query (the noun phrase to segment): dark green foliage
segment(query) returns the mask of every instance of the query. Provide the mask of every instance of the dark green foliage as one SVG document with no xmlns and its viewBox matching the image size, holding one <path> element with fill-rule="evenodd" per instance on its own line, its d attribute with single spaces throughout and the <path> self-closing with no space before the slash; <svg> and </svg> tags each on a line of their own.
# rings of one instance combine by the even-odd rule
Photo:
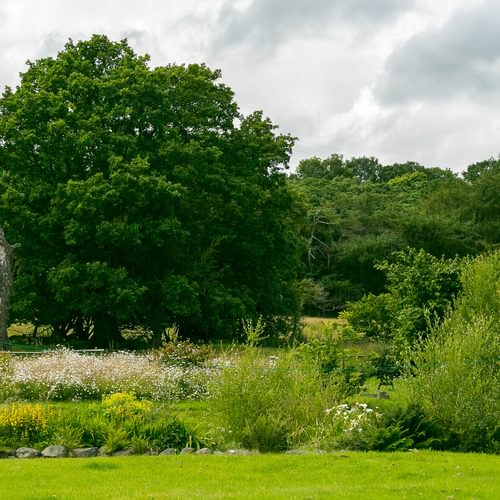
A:
<svg viewBox="0 0 500 500">
<path fill-rule="evenodd" d="M 398 341 L 411 343 L 416 340 L 419 335 L 424 335 L 428 330 L 430 325 L 442 319 L 449 305 L 461 289 L 460 278 L 460 261 L 456 259 L 437 258 L 422 250 L 409 249 L 399 253 L 395 262 L 391 264 L 384 262 L 377 267 L 386 272 L 388 283 L 387 287 L 393 300 L 391 322 L 393 338 Z"/>
<path fill-rule="evenodd" d="M 374 433 L 373 440 L 370 449 L 378 451 L 391 451 L 406 450 L 410 448 L 420 449 L 429 448 L 437 450 L 447 449 L 447 442 L 441 429 L 425 415 L 425 412 L 418 406 L 412 404 L 407 407 L 394 406 L 385 408 L 382 420 Z"/>
<path fill-rule="evenodd" d="M 394 312 L 394 300 L 392 295 L 387 293 L 385 294 L 375 295 L 370 293 L 356 302 L 349 303 L 347 310 L 343 312 L 341 316 L 349 321 L 348 328 L 362 334 L 371 340 L 390 340 L 392 336 L 392 319 Z"/>
<path fill-rule="evenodd" d="M 461 289 L 460 276 L 460 259 L 437 258 L 424 251 L 410 248 L 397 254 L 394 263 L 385 262 L 377 265 L 378 269 L 384 271 L 387 277 L 387 288 L 390 293 L 377 296 L 369 295 L 357 302 L 349 305 L 343 316 L 347 319 L 351 326 L 356 332 L 364 334 L 369 338 L 394 341 L 400 350 L 412 344 L 427 333 L 430 327 L 442 319 L 451 303 Z"/>
<path fill-rule="evenodd" d="M 204 446 L 203 441 L 196 436 L 193 432 L 188 429 L 184 423 L 172 417 L 169 421 L 149 423 L 141 427 L 138 435 L 147 442 L 149 447 L 157 451 L 161 451 L 167 448 L 173 448 L 180 450 L 185 447 L 200 448 Z"/>
<path fill-rule="evenodd" d="M 231 90 L 219 81 L 221 74 L 202 65 L 149 68 L 147 56 L 137 56 L 125 41 L 112 42 L 104 36 L 93 36 L 89 41 L 69 42 L 57 56 L 30 62 L 16 90 L 6 89 L 0 101 L 0 222 L 13 243 L 17 244 L 17 273 L 14 286 L 12 320 L 50 325 L 57 340 L 69 334 L 103 346 L 120 340 L 119 327 L 139 326 L 151 330 L 156 343 L 167 326 L 178 325 L 181 335 L 196 339 L 236 335 L 240 317 L 294 315 L 297 308 L 292 283 L 297 265 L 297 241 L 294 228 L 297 213 L 282 170 L 288 161 L 294 139 L 277 133 L 274 125 L 260 113 L 241 116 Z"/>
<path fill-rule="evenodd" d="M 428 168 L 413 162 L 389 165 L 381 165 L 376 158 L 353 158 L 349 160 L 335 154 L 324 160 L 315 157 L 302 161 L 290 179 L 290 184 L 297 198 L 306 211 L 307 220 L 300 230 L 307 247 L 302 259 L 306 267 L 303 277 L 310 281 L 308 289 L 318 292 L 304 296 L 303 311 L 308 314 L 332 315 L 345 308 L 346 303 L 354 301 L 369 293 L 378 294 L 384 291 L 386 284 L 384 273 L 375 265 L 383 261 L 393 262 L 395 253 L 407 247 L 424 250 L 435 257 L 453 258 L 457 256 L 476 255 L 499 244 L 500 226 L 499 178 L 498 160 L 491 159 L 471 166 L 462 179 L 448 170 L 437 168 Z"/>
</svg>

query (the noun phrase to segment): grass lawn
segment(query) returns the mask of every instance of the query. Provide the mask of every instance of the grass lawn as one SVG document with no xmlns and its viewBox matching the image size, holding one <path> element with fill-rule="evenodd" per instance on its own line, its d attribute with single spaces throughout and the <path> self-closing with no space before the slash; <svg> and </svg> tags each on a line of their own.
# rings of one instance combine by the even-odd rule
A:
<svg viewBox="0 0 500 500">
<path fill-rule="evenodd" d="M 305 499 L 326 498 L 379 499 L 394 498 L 489 499 L 500 498 L 500 456 L 430 452 L 406 453 L 364 453 L 346 452 L 326 455 L 197 456 L 127 457 L 84 459 L 67 459 L 1 460 L 0 465 L 0 499 L 34 499 L 59 498 L 63 499 L 188 498 L 299 498 Z"/>
</svg>

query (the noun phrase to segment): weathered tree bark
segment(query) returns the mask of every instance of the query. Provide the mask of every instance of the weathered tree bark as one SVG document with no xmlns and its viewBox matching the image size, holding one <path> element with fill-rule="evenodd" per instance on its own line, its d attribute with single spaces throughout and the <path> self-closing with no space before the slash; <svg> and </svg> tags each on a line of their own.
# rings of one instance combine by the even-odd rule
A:
<svg viewBox="0 0 500 500">
<path fill-rule="evenodd" d="M 10 295 L 12 283 L 13 253 L 12 246 L 7 241 L 1 227 L 0 229 L 0 349 L 5 349 L 8 344 L 7 324 L 10 302 Z"/>
</svg>

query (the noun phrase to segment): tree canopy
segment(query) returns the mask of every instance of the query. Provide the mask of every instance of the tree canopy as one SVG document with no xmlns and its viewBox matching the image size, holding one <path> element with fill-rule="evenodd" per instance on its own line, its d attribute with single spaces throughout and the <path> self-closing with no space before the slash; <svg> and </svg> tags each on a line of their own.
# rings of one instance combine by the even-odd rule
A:
<svg viewBox="0 0 500 500">
<path fill-rule="evenodd" d="M 241 317 L 295 314 L 297 302 L 291 285 L 297 266 L 294 199 L 288 192 L 284 172 L 295 139 L 276 132 L 276 127 L 259 112 L 242 117 L 230 88 L 220 82 L 221 73 L 202 65 L 148 67 L 148 57 L 136 55 L 126 41 L 114 42 L 97 34 L 87 41 L 69 41 L 59 55 L 29 62 L 17 89 L 6 88 L 0 101 L 0 220 L 11 242 L 16 244 L 16 274 L 12 299 L 12 320 L 51 325 L 56 337 L 72 332 L 101 346 L 118 337 L 120 325 L 144 326 L 159 335 L 165 327 L 176 325 L 184 335 L 195 339 L 235 334 Z"/>
<path fill-rule="evenodd" d="M 357 300 L 367 293 L 378 294 L 388 290 L 388 281 L 378 264 L 385 261 L 396 263 L 399 252 L 408 247 L 425 251 L 436 258 L 475 255 L 497 246 L 500 242 L 499 161 L 492 159 L 471 165 L 461 178 L 447 169 L 427 168 L 415 162 L 387 165 L 383 165 L 374 157 L 344 159 L 341 155 L 335 154 L 323 160 L 315 157 L 301 161 L 295 174 L 289 177 L 290 187 L 304 207 L 306 218 L 300 229 L 305 248 L 302 259 L 305 267 L 302 284 L 304 310 L 310 314 L 334 314 L 345 307 L 348 302 Z"/>
</svg>

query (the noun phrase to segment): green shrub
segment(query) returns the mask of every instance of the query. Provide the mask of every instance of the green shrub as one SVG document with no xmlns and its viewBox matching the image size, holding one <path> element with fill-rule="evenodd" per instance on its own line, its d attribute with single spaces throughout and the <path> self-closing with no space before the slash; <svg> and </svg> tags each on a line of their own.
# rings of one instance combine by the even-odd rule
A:
<svg viewBox="0 0 500 500">
<path fill-rule="evenodd" d="M 500 410 L 500 379 L 498 365 L 500 354 L 498 328 L 488 320 L 479 318 L 468 324 L 449 320 L 431 337 L 413 357 L 414 367 L 406 380 L 409 401 L 420 405 L 428 416 L 436 421 L 447 432 L 456 436 L 457 449 L 465 451 L 488 451 L 500 448 L 497 435 Z"/>
<path fill-rule="evenodd" d="M 377 451 L 392 451 L 405 450 L 411 448 L 421 449 L 428 448 L 440 450 L 448 448 L 447 439 L 448 437 L 436 423 L 430 420 L 422 409 L 416 405 L 410 405 L 405 407 L 392 405 L 384 409 L 379 424 L 373 433 L 370 449 Z"/>
<path fill-rule="evenodd" d="M 307 363 L 303 356 L 294 350 L 270 358 L 265 356 L 257 349 L 247 348 L 236 364 L 224 369 L 212 388 L 213 393 L 210 403 L 221 442 L 223 446 L 245 446 L 264 451 L 278 451 L 299 445 L 308 439 L 318 419 L 323 415 L 325 410 L 338 400 L 342 385 L 333 378 L 322 374 L 313 363 Z"/>
<path fill-rule="evenodd" d="M 338 340 L 330 335 L 321 334 L 311 338 L 308 342 L 301 345 L 298 350 L 311 360 L 321 373 L 328 374 L 337 370 L 340 365 L 340 349 Z"/>
<path fill-rule="evenodd" d="M 287 419 L 282 416 L 284 415 L 267 414 L 257 416 L 255 420 L 247 420 L 246 424 L 241 433 L 241 445 L 245 448 L 252 450 L 258 450 L 261 452 L 277 452 L 286 450 L 289 444 L 288 437 L 292 429 Z"/>
<path fill-rule="evenodd" d="M 448 446 L 454 449 L 468 451 L 500 451 L 499 419 L 500 404 L 500 251 L 469 262 L 463 273 L 463 292 L 455 303 L 455 307 L 440 327 L 435 327 L 430 338 L 423 342 L 410 361 L 405 386 L 408 400 L 420 406 L 431 420 L 435 421 L 449 437 Z"/>
<path fill-rule="evenodd" d="M 374 295 L 370 293 L 356 302 L 349 303 L 347 309 L 341 313 L 341 317 L 348 321 L 348 329 L 352 329 L 356 333 L 364 335 L 367 339 L 388 340 L 391 336 L 391 322 L 393 314 L 393 298 L 391 294 L 386 294 Z"/>
<path fill-rule="evenodd" d="M 83 445 L 83 430 L 79 427 L 75 426 L 70 423 L 66 422 L 58 422 L 54 427 L 53 435 L 51 444 L 58 444 L 66 446 L 69 450 L 79 447 Z"/>
<path fill-rule="evenodd" d="M 127 448 L 130 442 L 131 437 L 127 430 L 121 427 L 117 427 L 116 425 L 112 424 L 108 424 L 105 430 L 104 443 L 103 450 L 105 454 L 111 454 L 117 451 Z"/>
<path fill-rule="evenodd" d="M 391 340 L 398 346 L 398 350 L 403 351 L 428 333 L 431 325 L 442 320 L 451 303 L 461 288 L 460 276 L 461 262 L 457 259 L 438 258 L 422 250 L 410 248 L 397 254 L 394 263 L 384 262 L 374 266 L 379 270 L 386 272 L 388 293 L 376 296 L 371 294 L 354 303 L 350 303 L 343 315 L 352 330 L 371 339 Z"/>
<path fill-rule="evenodd" d="M 150 422 L 142 426 L 138 435 L 148 443 L 150 449 L 158 452 L 168 448 L 174 448 L 179 450 L 187 446 L 189 447 L 200 448 L 204 446 L 205 442 L 197 436 L 195 432 L 189 429 L 184 423 L 177 419 L 172 417 L 167 420 L 154 422 Z"/>
</svg>

